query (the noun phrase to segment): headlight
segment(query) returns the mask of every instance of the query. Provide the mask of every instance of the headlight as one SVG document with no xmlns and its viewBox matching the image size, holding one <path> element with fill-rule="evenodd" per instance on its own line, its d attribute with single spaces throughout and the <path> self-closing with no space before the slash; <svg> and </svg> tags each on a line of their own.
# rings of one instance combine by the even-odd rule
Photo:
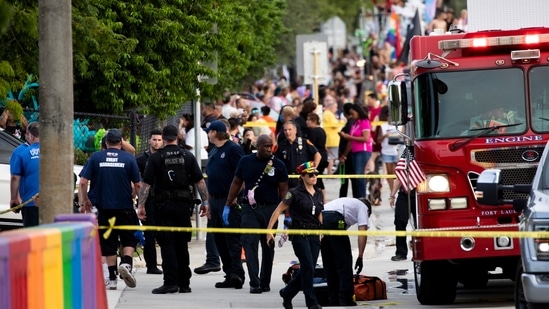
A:
<svg viewBox="0 0 549 309">
<path fill-rule="evenodd" d="M 427 178 L 427 184 L 428 192 L 449 192 L 449 183 L 448 178 L 446 174 L 440 174 L 438 175 L 428 175 Z"/>
<path fill-rule="evenodd" d="M 536 249 L 536 253 L 538 260 L 549 260 L 549 239 L 534 239 L 535 249 Z"/>
<path fill-rule="evenodd" d="M 534 244 L 538 260 L 549 260 L 549 238 L 534 238 Z M 534 231 L 537 232 L 545 232 L 549 231 L 549 226 L 547 225 L 535 225 L 534 227 Z"/>
</svg>

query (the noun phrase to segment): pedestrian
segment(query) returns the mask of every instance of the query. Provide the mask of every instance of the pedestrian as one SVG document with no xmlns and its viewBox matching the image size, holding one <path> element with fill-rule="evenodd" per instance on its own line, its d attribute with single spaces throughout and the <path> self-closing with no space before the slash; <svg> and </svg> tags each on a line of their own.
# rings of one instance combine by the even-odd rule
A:
<svg viewBox="0 0 549 309">
<path fill-rule="evenodd" d="M 323 127 L 326 134 L 326 146 L 328 155 L 328 159 L 327 174 L 332 176 L 335 161 L 338 157 L 335 156 L 338 154 L 338 147 L 340 142 L 340 138 L 338 134 L 342 127 L 343 127 L 344 123 L 339 121 L 336 116 L 338 106 L 335 101 L 330 101 L 332 102 L 327 103 L 326 108 L 323 114 Z M 326 97 L 325 100 L 326 103 Z"/>
<path fill-rule="evenodd" d="M 377 139 L 381 146 L 381 155 L 385 168 L 385 175 L 393 175 L 397 163 L 399 159 L 398 143 L 404 144 L 402 138 L 397 131 L 397 127 L 387 122 L 389 119 L 389 111 L 388 106 L 384 106 L 379 116 L 380 121 L 385 121 L 382 125 L 378 127 L 378 135 Z M 391 193 L 393 191 L 394 183 L 394 178 L 386 178 L 389 187 Z M 402 132 L 402 127 L 398 129 Z"/>
<path fill-rule="evenodd" d="M 13 152 L 10 159 L 10 172 L 11 176 L 10 181 L 10 206 L 14 207 L 34 197 L 39 191 L 40 150 L 39 122 L 31 122 L 27 127 L 24 135 L 27 142 L 17 147 Z M 24 228 L 39 225 L 39 208 L 33 199 L 21 209 Z"/>
<path fill-rule="evenodd" d="M 290 211 L 292 222 L 290 229 L 309 229 L 316 230 L 320 229 L 322 223 L 323 197 L 322 193 L 319 189 L 315 187 L 317 181 L 318 171 L 313 162 L 309 161 L 301 164 L 296 169 L 297 174 L 300 175 L 298 186 L 290 189 L 286 194 L 271 216 L 267 229 L 272 229 L 277 222 L 280 213 Z M 313 279 L 321 244 L 319 235 L 308 235 L 290 234 L 290 238 L 294 252 L 299 261 L 300 267 L 295 277 L 291 279 L 287 286 L 278 292 L 283 299 L 283 305 L 285 309 L 292 309 L 292 299 L 302 290 L 305 296 L 306 308 L 313 309 L 321 308 L 316 298 L 313 288 Z M 274 234 L 267 234 L 267 242 L 274 247 Z"/>
<path fill-rule="evenodd" d="M 349 134 L 340 132 L 340 137 L 348 140 L 349 142 L 343 154 L 340 158 L 340 162 L 344 162 L 349 154 L 350 153 L 352 155 L 355 175 L 360 175 L 364 174 L 367 163 L 372 153 L 372 146 L 370 133 L 371 127 L 367 112 L 364 108 L 357 104 L 353 104 L 350 108 L 351 117 L 355 120 L 350 130 Z M 359 197 L 366 197 L 366 182 L 365 178 L 358 178 L 358 193 Z"/>
<path fill-rule="evenodd" d="M 266 229 L 273 212 L 288 189 L 288 174 L 283 162 L 272 155 L 273 141 L 268 135 L 263 134 L 257 138 L 257 153 L 244 156 L 240 159 L 232 181 L 228 197 L 223 210 L 223 221 L 227 227 L 232 212 L 239 211 L 235 208 L 234 201 L 244 185 L 245 198 L 242 203 L 242 210 L 241 229 Z M 257 294 L 270 291 L 270 286 L 274 254 L 274 247 L 269 245 L 264 234 L 243 233 L 241 239 L 245 252 L 251 294 Z M 262 254 L 261 263 L 261 271 L 259 267 L 258 250 L 259 243 L 261 243 Z"/>
<path fill-rule="evenodd" d="M 94 193 L 95 205 L 98 211 L 97 217 L 99 226 L 110 226 L 109 220 L 115 218 L 115 226 L 126 225 L 135 225 L 138 221 L 133 202 L 133 198 L 141 187 L 139 169 L 135 157 L 122 149 L 122 133 L 117 129 L 110 129 L 106 134 L 105 138 L 107 149 L 96 152 L 91 156 L 80 174 L 79 192 L 80 212 L 91 212 L 93 206 L 87 194 L 88 185 L 90 184 L 90 191 Z M 100 237 L 101 254 L 106 258 L 109 274 L 109 282 L 106 287 L 110 290 L 117 290 L 117 278 L 118 272 L 127 286 L 132 288 L 136 287 L 136 280 L 132 273 L 133 257 L 138 240 L 134 235 L 135 230 L 125 230 L 113 229 L 107 238 Z M 117 252 L 120 245 L 122 249 L 120 254 L 121 258 L 117 274 Z"/>
<path fill-rule="evenodd" d="M 162 274 L 162 270 L 158 269 L 156 243 L 156 232 L 153 230 L 144 230 L 145 243 L 143 249 L 143 254 L 145 261 L 147 270 L 147 274 Z M 162 138 L 162 131 L 158 129 L 152 129 L 149 135 L 149 149 L 136 158 L 142 180 L 143 178 L 144 172 L 147 161 L 151 154 L 155 153 L 163 147 Z M 141 220 L 141 223 L 145 226 L 155 226 L 154 215 L 154 198 L 149 198 L 145 204 L 145 209 L 148 216 L 147 216 L 146 220 Z"/>
<path fill-rule="evenodd" d="M 338 168 L 340 174 L 349 175 L 354 174 L 354 164 L 352 156 L 344 156 L 344 152 L 347 151 L 347 146 L 349 142 L 347 139 L 341 138 L 340 137 L 338 151 L 338 156 L 340 159 Z M 346 197 L 348 193 L 349 182 L 351 183 L 352 195 L 355 198 L 359 198 L 358 182 L 358 178 L 341 178 L 341 184 L 339 193 L 339 197 Z M 343 106 L 344 116 L 348 119 L 340 132 L 347 134 L 349 134 L 350 130 L 354 123 L 354 119 L 351 117 L 350 110 L 354 103 L 345 103 Z M 345 160 L 341 161 L 342 156 Z"/>
<path fill-rule="evenodd" d="M 324 271 L 328 286 L 328 298 L 331 306 L 356 306 L 356 302 L 353 299 L 354 292 L 353 273 L 353 258 L 350 239 L 347 235 L 335 235 L 325 234 L 322 239 L 321 244 L 321 251 Z M 333 200 L 325 204 L 322 214 L 323 221 L 322 228 L 325 230 L 347 230 L 351 225 L 358 224 L 358 230 L 365 231 L 369 228 L 369 216 L 371 213 L 371 206 L 369 201 L 364 198 L 357 199 L 344 197 Z M 363 256 L 367 240 L 367 235 L 358 235 L 358 256 L 356 260 L 354 268 L 357 274 L 361 272 L 363 267 Z"/>
<path fill-rule="evenodd" d="M 325 130 L 320 126 L 320 118 L 317 114 L 313 112 L 308 114 L 307 119 L 307 124 L 309 132 L 309 136 L 308 140 L 316 147 L 321 155 L 321 159 L 317 168 L 321 176 L 324 172 L 324 171 L 328 165 L 328 152 L 326 146 L 326 139 L 327 139 Z M 324 182 L 320 177 L 317 181 L 317 187 L 322 190 L 324 196 L 326 195 Z"/>
<path fill-rule="evenodd" d="M 200 209 L 200 217 L 208 214 L 208 198 L 206 185 L 201 171 L 196 159 L 188 150 L 180 148 L 177 144 L 178 128 L 173 125 L 166 125 L 162 131 L 162 137 L 164 144 L 164 148 L 151 155 L 146 166 L 143 179 L 143 185 L 139 195 L 138 215 L 141 220 L 148 218 L 144 205 L 149 197 L 150 188 L 154 187 L 155 221 L 159 226 L 182 227 L 191 227 L 191 218 L 195 194 L 192 186 L 196 187 L 202 201 Z M 191 274 L 188 247 L 188 243 L 191 239 L 192 232 L 175 232 L 163 231 L 156 234 L 161 249 L 162 267 L 164 272 L 163 285 L 152 290 L 152 294 L 181 293 L 191 293 L 190 282 Z"/>
<path fill-rule="evenodd" d="M 278 146 L 275 156 L 283 162 L 285 163 L 286 169 L 290 173 L 295 174 L 296 168 L 304 162 L 311 161 L 315 162 L 315 166 L 320 163 L 322 156 L 314 145 L 307 139 L 297 135 L 297 126 L 291 121 L 287 121 L 283 126 L 284 135 L 285 137 Z M 289 180 L 289 188 L 297 186 L 298 180 L 294 178 Z"/>
<path fill-rule="evenodd" d="M 216 120 L 217 120 L 217 118 L 215 114 L 215 106 L 213 102 L 208 102 L 204 103 L 202 112 L 203 118 L 201 125 L 202 129 L 207 129 L 212 122 Z"/>
<path fill-rule="evenodd" d="M 411 190 L 409 195 L 402 187 L 400 181 L 396 178 L 389 200 L 391 207 L 394 207 L 395 211 L 394 223 L 396 231 L 406 231 L 411 212 L 414 219 L 416 214 L 416 189 Z M 396 236 L 396 248 L 395 255 L 391 257 L 391 261 L 400 261 L 407 260 L 408 246 L 406 241 L 407 237 L 405 236 Z"/>
<path fill-rule="evenodd" d="M 210 210 L 209 227 L 220 228 L 224 227 L 222 215 L 232 181 L 239 161 L 244 154 L 243 150 L 238 144 L 231 141 L 226 126 L 223 122 L 217 120 L 212 122 L 207 130 L 210 142 L 215 145 L 211 150 L 207 165 L 207 187 L 209 196 Z M 225 274 L 225 281 L 215 283 L 215 288 L 232 288 L 241 289 L 245 279 L 245 275 L 241 259 L 242 242 L 241 244 L 240 234 L 232 233 L 208 233 L 214 236 L 216 246 L 222 261 L 222 267 Z M 240 228 L 241 212 L 236 210 L 231 212 L 231 216 L 228 227 L 233 228 Z"/>
</svg>

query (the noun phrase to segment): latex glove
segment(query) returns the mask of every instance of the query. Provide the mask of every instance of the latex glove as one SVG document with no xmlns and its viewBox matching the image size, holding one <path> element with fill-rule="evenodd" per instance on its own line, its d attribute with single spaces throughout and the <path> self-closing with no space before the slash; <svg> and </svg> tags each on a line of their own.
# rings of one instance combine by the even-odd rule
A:
<svg viewBox="0 0 549 309">
<path fill-rule="evenodd" d="M 363 261 L 362 257 L 358 257 L 355 263 L 355 267 L 354 268 L 357 274 L 360 274 L 361 270 L 362 272 L 363 266 Z"/>
<path fill-rule="evenodd" d="M 223 222 L 224 226 L 229 226 L 229 216 L 231 208 L 230 206 L 226 205 L 225 205 L 223 210 L 222 217 Z"/>
</svg>

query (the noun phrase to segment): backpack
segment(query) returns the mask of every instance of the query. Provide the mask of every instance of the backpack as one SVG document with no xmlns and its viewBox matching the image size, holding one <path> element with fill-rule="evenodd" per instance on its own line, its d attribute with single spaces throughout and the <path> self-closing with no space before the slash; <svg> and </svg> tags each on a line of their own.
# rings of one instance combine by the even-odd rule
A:
<svg viewBox="0 0 549 309">
<path fill-rule="evenodd" d="M 174 193 L 180 191 L 187 193 L 192 192 L 192 184 L 185 165 L 185 153 L 180 148 L 176 151 L 167 151 L 161 148 L 160 153 L 164 168 L 162 175 L 161 186 L 157 186 L 163 191 L 169 191 Z"/>
<path fill-rule="evenodd" d="M 377 277 L 372 276 L 372 277 L 360 275 L 355 275 L 353 279 L 354 283 L 355 298 L 357 301 L 374 300 L 383 299 L 387 299 L 386 283 L 384 281 Z"/>
</svg>

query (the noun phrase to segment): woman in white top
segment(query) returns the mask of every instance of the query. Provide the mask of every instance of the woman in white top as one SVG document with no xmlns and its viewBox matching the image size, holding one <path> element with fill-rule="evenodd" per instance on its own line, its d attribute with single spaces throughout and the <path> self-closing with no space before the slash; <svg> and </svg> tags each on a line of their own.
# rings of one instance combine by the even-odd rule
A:
<svg viewBox="0 0 549 309">
<path fill-rule="evenodd" d="M 184 114 L 180 119 L 180 130 L 182 131 L 183 139 L 188 147 L 188 149 L 193 150 L 197 144 L 197 142 L 195 139 L 194 116 L 191 114 Z M 209 144 L 208 135 L 203 129 L 199 129 L 198 133 L 200 137 L 200 152 L 201 168 L 205 169 L 208 157 L 208 153 L 206 150 Z"/>
<path fill-rule="evenodd" d="M 378 127 L 378 132 L 377 139 L 378 143 L 381 143 L 381 155 L 385 170 L 385 172 L 388 176 L 394 174 L 394 170 L 399 159 L 399 148 L 398 141 L 403 140 L 397 131 L 395 126 L 388 123 L 389 113 L 388 106 L 383 106 L 381 110 L 379 116 L 379 121 L 386 121 L 382 125 Z M 394 178 L 386 178 L 390 189 L 392 193 L 394 182 Z"/>
</svg>

